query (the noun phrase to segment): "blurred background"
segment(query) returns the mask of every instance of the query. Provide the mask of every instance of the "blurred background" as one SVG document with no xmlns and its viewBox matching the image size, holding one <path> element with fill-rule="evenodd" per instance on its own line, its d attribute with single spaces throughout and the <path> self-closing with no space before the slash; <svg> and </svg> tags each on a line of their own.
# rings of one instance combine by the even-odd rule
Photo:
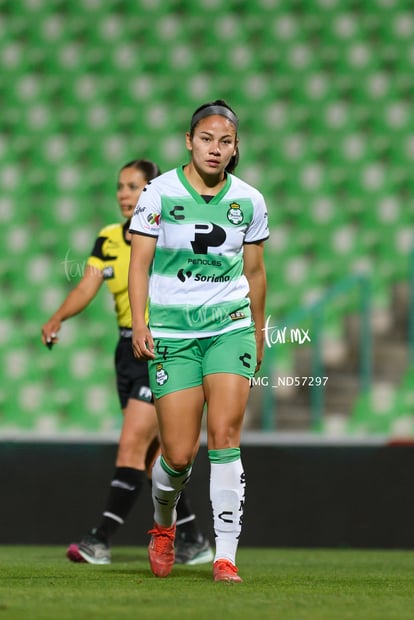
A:
<svg viewBox="0 0 414 620">
<path fill-rule="evenodd" d="M 117 331 L 111 296 L 104 289 L 83 314 L 63 324 L 59 345 L 49 352 L 40 342 L 40 328 L 80 278 L 99 228 L 119 220 L 115 195 L 118 170 L 129 160 L 143 157 L 156 160 L 164 171 L 187 160 L 184 137 L 192 112 L 204 102 L 223 97 L 240 116 L 240 163 L 236 173 L 262 191 L 268 203 L 271 237 L 266 246 L 268 339 L 264 365 L 252 388 L 245 428 L 251 431 L 323 438 L 409 440 L 414 437 L 414 255 L 413 251 L 414 181 L 414 13 L 409 0 L 257 0 L 220 2 L 216 0 L 72 0 L 0 0 L 0 289 L 0 437 L 100 437 L 116 435 L 121 423 L 112 363 Z"/>
</svg>

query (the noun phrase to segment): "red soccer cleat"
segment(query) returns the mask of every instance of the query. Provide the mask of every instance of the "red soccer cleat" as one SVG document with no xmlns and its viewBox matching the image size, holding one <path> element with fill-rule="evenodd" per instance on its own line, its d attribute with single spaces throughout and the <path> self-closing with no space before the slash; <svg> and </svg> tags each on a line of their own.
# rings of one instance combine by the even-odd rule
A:
<svg viewBox="0 0 414 620">
<path fill-rule="evenodd" d="M 240 583 L 243 581 L 239 575 L 237 567 L 228 560 L 224 559 L 220 559 L 214 562 L 213 569 L 213 576 L 215 582 L 223 582 Z"/>
<path fill-rule="evenodd" d="M 154 528 L 147 533 L 152 535 L 148 550 L 148 555 L 152 572 L 156 577 L 167 577 L 171 571 L 175 561 L 174 541 L 175 539 L 176 525 L 169 527 L 163 527 L 154 522 Z"/>
</svg>

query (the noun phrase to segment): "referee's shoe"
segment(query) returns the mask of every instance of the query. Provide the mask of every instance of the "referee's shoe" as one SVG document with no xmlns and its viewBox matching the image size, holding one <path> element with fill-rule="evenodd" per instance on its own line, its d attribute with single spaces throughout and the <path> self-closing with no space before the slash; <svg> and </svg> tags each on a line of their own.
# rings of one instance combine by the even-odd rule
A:
<svg viewBox="0 0 414 620">
<path fill-rule="evenodd" d="M 83 562 L 98 565 L 111 564 L 111 550 L 108 542 L 96 536 L 96 531 L 94 528 L 90 533 L 83 537 L 80 543 L 72 543 L 67 550 L 66 555 L 72 562 Z"/>
<path fill-rule="evenodd" d="M 175 542 L 175 563 L 179 564 L 196 565 L 211 562 L 213 559 L 213 551 L 207 538 L 200 534 L 198 534 L 197 539 L 190 537 L 184 531 L 180 531 L 178 527 Z"/>
</svg>

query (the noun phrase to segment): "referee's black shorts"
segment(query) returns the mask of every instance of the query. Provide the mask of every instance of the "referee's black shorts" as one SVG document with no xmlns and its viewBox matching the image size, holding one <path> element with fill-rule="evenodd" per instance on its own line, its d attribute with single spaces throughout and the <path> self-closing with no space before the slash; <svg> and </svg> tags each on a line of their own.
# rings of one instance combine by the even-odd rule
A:
<svg viewBox="0 0 414 620">
<path fill-rule="evenodd" d="M 133 354 L 131 337 L 123 337 L 121 334 L 115 352 L 115 362 L 117 389 L 122 410 L 125 408 L 129 399 L 134 399 L 150 403 L 153 402 L 152 392 L 149 386 L 149 382 L 147 362 L 139 360 Z"/>
</svg>

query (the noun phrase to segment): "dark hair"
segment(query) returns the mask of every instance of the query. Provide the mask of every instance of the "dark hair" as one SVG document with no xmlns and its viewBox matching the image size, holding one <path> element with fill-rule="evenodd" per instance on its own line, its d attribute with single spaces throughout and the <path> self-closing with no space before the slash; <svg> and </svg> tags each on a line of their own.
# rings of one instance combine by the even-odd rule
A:
<svg viewBox="0 0 414 620">
<path fill-rule="evenodd" d="M 237 138 L 238 122 L 238 117 L 229 105 L 223 100 L 219 99 L 202 105 L 196 109 L 191 118 L 189 135 L 193 137 L 195 128 L 201 119 L 214 114 L 222 115 L 233 123 L 236 129 L 236 136 Z M 239 162 L 239 149 L 236 145 L 236 153 L 230 160 L 225 170 L 229 173 L 233 173 Z"/>
<path fill-rule="evenodd" d="M 149 160 L 143 159 L 137 159 L 133 160 L 122 166 L 121 170 L 128 168 L 134 168 L 137 170 L 142 171 L 145 176 L 146 180 L 149 181 L 155 178 L 161 174 L 161 171 L 157 164 Z"/>
</svg>

